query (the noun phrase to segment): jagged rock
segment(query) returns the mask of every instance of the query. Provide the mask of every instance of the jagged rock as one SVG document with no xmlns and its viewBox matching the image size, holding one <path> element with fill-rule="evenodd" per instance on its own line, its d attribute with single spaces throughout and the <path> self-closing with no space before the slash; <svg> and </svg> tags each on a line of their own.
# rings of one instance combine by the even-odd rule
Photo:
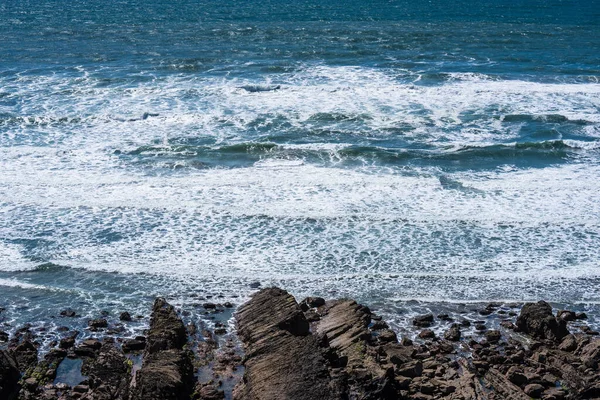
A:
<svg viewBox="0 0 600 400">
<path fill-rule="evenodd" d="M 100 341 L 96 339 L 86 339 L 79 344 L 74 350 L 74 353 L 79 356 L 86 357 L 90 357 L 92 358 L 96 356 L 97 352 L 101 347 L 102 345 Z"/>
<path fill-rule="evenodd" d="M 119 317 L 120 320 L 123 321 L 128 322 L 132 320 L 131 316 L 129 312 L 122 312 Z"/>
<path fill-rule="evenodd" d="M 309 332 L 308 324 L 297 302 L 289 293 L 277 288 L 268 288 L 257 292 L 250 301 L 240 307 L 236 315 L 239 336 L 243 342 L 246 350 L 245 370 L 243 382 L 238 385 L 234 392 L 234 398 L 247 400 L 260 399 L 264 400 L 285 398 L 301 400 L 322 399 L 337 399 L 333 389 L 329 384 L 330 380 L 326 361 L 319 349 L 319 341 Z M 340 339 L 341 331 L 337 336 L 331 335 L 334 341 Z"/>
<path fill-rule="evenodd" d="M 413 319 L 413 325 L 420 327 L 426 328 L 431 326 L 433 324 L 434 318 L 432 314 L 425 314 L 427 315 L 422 315 L 418 316 Z"/>
<path fill-rule="evenodd" d="M 551 306 L 543 301 L 536 303 L 528 303 L 524 305 L 518 318 L 516 324 L 519 330 L 530 335 L 535 338 L 559 341 L 569 334 L 566 325 L 566 321 L 554 317 Z"/>
<path fill-rule="evenodd" d="M 182 349 L 187 341 L 187 335 L 185 326 L 181 319 L 177 314 L 172 306 L 166 302 L 165 298 L 157 298 L 154 303 L 149 332 L 148 331 L 146 348 L 147 352 L 154 353 L 161 350 L 178 349 Z"/>
<path fill-rule="evenodd" d="M 38 358 L 37 348 L 30 340 L 26 339 L 15 347 L 11 349 L 12 355 L 17 362 L 19 370 L 23 372 L 37 364 Z"/>
<path fill-rule="evenodd" d="M 598 365 L 600 362 L 600 340 L 594 340 L 583 347 L 580 352 L 581 358 L 585 365 L 589 367 L 594 369 L 598 369 Z"/>
<path fill-rule="evenodd" d="M 88 385 L 93 392 L 93 400 L 106 400 L 127 399 L 129 384 L 131 376 L 127 358 L 111 344 L 103 344 L 97 357 L 93 359 L 86 359 L 82 367 L 82 373 L 88 377 Z M 87 392 L 88 386 L 82 388 L 82 392 Z M 73 390 L 78 391 L 76 386 Z"/>
<path fill-rule="evenodd" d="M 302 311 L 306 311 L 311 308 L 321 307 L 325 304 L 325 300 L 323 298 L 319 297 L 307 297 L 307 298 L 303 300 L 300 304 L 300 309 L 301 307 Z"/>
<path fill-rule="evenodd" d="M 146 341 L 144 337 L 140 337 L 138 340 L 138 338 L 132 339 L 127 339 L 123 341 L 122 348 L 124 353 L 129 353 L 131 352 L 143 350 L 146 346 Z"/>
<path fill-rule="evenodd" d="M 143 359 L 142 367 L 136 372 L 132 386 L 130 400 L 178 400 L 189 399 L 193 389 L 194 379 L 192 360 L 193 356 L 191 352 L 182 350 L 187 341 L 186 330 L 183 322 L 174 309 L 164 298 L 157 298 L 154 304 Z"/>
<path fill-rule="evenodd" d="M 444 333 L 444 338 L 451 341 L 459 341 L 461 337 L 460 324 L 454 323 L 456 324 L 452 324 L 450 328 Z"/>
<path fill-rule="evenodd" d="M 574 335 L 570 334 L 566 336 L 565 336 L 559 346 L 559 349 L 565 351 L 571 352 L 576 350 L 578 346 L 577 341 Z"/>
<path fill-rule="evenodd" d="M 8 341 L 9 337 L 8 333 L 3 331 L 0 331 L 0 342 L 6 342 Z"/>
<path fill-rule="evenodd" d="M 189 399 L 193 386 L 193 368 L 191 360 L 192 354 L 186 351 L 174 349 L 172 350 L 163 350 L 152 353 L 146 353 L 144 357 L 142 368 L 135 373 L 135 386 L 131 389 L 132 393 L 131 400 L 180 400 Z"/>
<path fill-rule="evenodd" d="M 18 382 L 20 378 L 20 373 L 15 359 L 5 350 L 0 350 L 0 399 L 10 399 L 12 395 L 18 391 Z"/>
<path fill-rule="evenodd" d="M 572 311 L 564 310 L 559 310 L 557 313 L 557 318 L 561 319 L 568 322 L 570 321 L 574 321 L 576 318 L 576 313 Z"/>
<path fill-rule="evenodd" d="M 501 396 L 500 399 L 523 400 L 529 400 L 530 398 L 513 382 L 499 371 L 494 368 L 489 368 L 484 376 L 484 380 L 492 387 L 493 387 L 496 393 Z"/>
<path fill-rule="evenodd" d="M 420 377 L 423 372 L 423 363 L 420 361 L 411 361 L 413 362 L 406 363 L 397 367 L 395 371 L 398 375 L 411 378 Z"/>
</svg>

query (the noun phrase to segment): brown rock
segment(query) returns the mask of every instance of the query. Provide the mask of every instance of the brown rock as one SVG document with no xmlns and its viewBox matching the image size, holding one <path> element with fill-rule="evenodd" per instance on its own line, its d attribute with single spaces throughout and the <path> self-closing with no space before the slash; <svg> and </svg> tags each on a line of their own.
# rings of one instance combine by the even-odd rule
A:
<svg viewBox="0 0 600 400">
<path fill-rule="evenodd" d="M 236 314 L 239 338 L 243 341 L 246 352 L 244 379 L 234 390 L 234 398 L 247 400 L 291 399 L 305 400 L 320 399 L 335 399 L 334 389 L 329 385 L 330 379 L 326 361 L 319 349 L 319 341 L 309 332 L 308 324 L 297 302 L 289 293 L 277 288 L 262 289 L 254 295 L 250 301 L 241 306 Z M 319 328 L 329 338 L 330 342 L 341 347 L 351 346 L 355 333 L 346 331 L 340 325 L 347 326 L 343 317 L 338 318 L 334 315 L 330 320 L 321 319 Z M 354 317 L 361 319 L 365 329 L 369 322 L 359 314 Z M 353 308 L 348 304 L 342 307 Z"/>
<path fill-rule="evenodd" d="M 459 341 L 461 337 L 460 324 L 454 323 L 456 324 L 452 324 L 450 328 L 444 333 L 444 338 L 451 341 Z"/>
<path fill-rule="evenodd" d="M 528 396 L 535 398 L 540 398 L 545 389 L 542 385 L 538 384 L 529 384 L 525 386 L 524 391 Z"/>
<path fill-rule="evenodd" d="M 543 301 L 536 303 L 526 303 L 523 307 L 516 323 L 517 327 L 520 331 L 528 334 L 535 338 L 559 341 L 569 334 L 566 325 L 566 321 L 562 319 L 558 319 L 553 316 L 551 306 Z"/>
</svg>

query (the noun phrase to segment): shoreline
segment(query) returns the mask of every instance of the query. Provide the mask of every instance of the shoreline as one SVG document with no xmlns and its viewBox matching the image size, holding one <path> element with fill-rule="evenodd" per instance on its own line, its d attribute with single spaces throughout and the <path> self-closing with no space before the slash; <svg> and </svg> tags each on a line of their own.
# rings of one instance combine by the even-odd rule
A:
<svg viewBox="0 0 600 400">
<path fill-rule="evenodd" d="M 316 399 L 493 399 L 516 398 L 568 399 L 600 398 L 600 337 L 585 323 L 587 314 L 561 310 L 555 315 L 547 303 L 506 304 L 492 303 L 477 311 L 481 319 L 476 321 L 445 314 L 417 316 L 399 329 L 391 330 L 389 324 L 367 307 L 348 299 L 330 300 L 314 297 L 298 302 L 286 291 L 275 287 L 257 291 L 249 301 L 235 309 L 236 331 L 230 333 L 224 315 L 231 315 L 233 304 L 203 303 L 207 318 L 214 319 L 210 328 L 201 321 L 185 323 L 189 310 L 175 308 L 162 298 L 155 299 L 148 328 L 144 335 L 130 338 L 108 321 L 106 315 L 88 321 L 88 329 L 95 339 L 62 326 L 59 340 L 43 353 L 40 340 L 44 332 L 32 331 L 27 325 L 16 329 L 12 335 L 0 333 L 0 398 L 56 400 L 79 399 L 205 399 Z M 132 316 L 124 311 L 118 317 L 123 324 L 142 316 Z M 77 317 L 76 310 L 62 310 L 63 318 Z"/>
</svg>

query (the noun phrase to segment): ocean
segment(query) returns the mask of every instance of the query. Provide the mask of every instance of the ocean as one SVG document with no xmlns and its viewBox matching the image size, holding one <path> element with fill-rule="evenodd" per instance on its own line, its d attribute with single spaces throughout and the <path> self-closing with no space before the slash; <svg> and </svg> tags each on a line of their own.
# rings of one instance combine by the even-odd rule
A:
<svg viewBox="0 0 600 400">
<path fill-rule="evenodd" d="M 241 304 L 257 287 L 281 286 L 296 296 L 350 297 L 367 304 L 398 326 L 411 315 L 429 310 L 463 310 L 489 301 L 512 302 L 546 299 L 557 307 L 600 312 L 600 6 L 599 0 L 459 0 L 452 2 L 413 0 L 334 1 L 224 0 L 3 0 L 0 6 L 0 308 L 0 329 L 13 330 L 26 322 L 42 328 L 68 306 L 87 318 L 125 310 L 146 315 L 155 296 L 165 296 L 179 307 L 204 298 Z"/>
</svg>

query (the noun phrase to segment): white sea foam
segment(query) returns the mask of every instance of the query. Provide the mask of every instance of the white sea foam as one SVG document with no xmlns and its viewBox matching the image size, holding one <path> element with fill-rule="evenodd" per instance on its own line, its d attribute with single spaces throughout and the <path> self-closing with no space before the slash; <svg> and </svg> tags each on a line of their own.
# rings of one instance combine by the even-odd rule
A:
<svg viewBox="0 0 600 400">
<path fill-rule="evenodd" d="M 521 125 L 503 121 L 503 115 L 558 115 L 588 123 L 583 129 L 593 139 L 599 122 L 600 84 L 546 84 L 488 79 L 483 76 L 458 75 L 438 86 L 421 86 L 403 81 L 389 71 L 363 68 L 313 66 L 272 79 L 281 89 L 253 94 L 238 88 L 253 81 L 179 76 L 141 84 L 103 87 L 95 73 L 82 72 L 78 78 L 57 75 L 41 77 L 21 76 L 17 81 L 3 82 L 3 90 L 22 100 L 16 120 L 1 120 L 0 197 L 0 268 L 4 271 L 29 270 L 36 259 L 86 269 L 150 274 L 160 279 L 175 276 L 193 286 L 199 281 L 238 284 L 248 277 L 294 288 L 297 293 L 337 291 L 364 297 L 365 293 L 452 299 L 479 299 L 502 296 L 523 298 L 551 292 L 561 299 L 599 300 L 593 289 L 599 280 L 600 193 L 597 189 L 600 167 L 595 163 L 570 164 L 524 169 L 507 165 L 496 170 L 455 172 L 449 177 L 437 168 L 325 168 L 297 159 L 264 158 L 249 168 L 197 170 L 180 174 L 148 174 L 113 154 L 114 150 L 127 151 L 150 145 L 169 147 L 169 138 L 209 138 L 215 148 L 295 129 L 338 131 L 371 139 L 385 139 L 391 129 L 409 126 L 398 135 L 426 143 L 442 142 L 453 151 L 462 146 L 513 142 Z M 326 150 L 334 157 L 348 144 L 284 144 L 283 149 Z M 32 258 L 21 239 L 46 239 Z M 597 143 L 565 140 L 565 144 L 595 151 Z M 15 114 L 15 108 L 3 105 L 0 113 Z M 474 116 L 478 120 L 472 127 L 468 119 Z M 143 118 L 145 112 L 159 114 Z"/>
</svg>

